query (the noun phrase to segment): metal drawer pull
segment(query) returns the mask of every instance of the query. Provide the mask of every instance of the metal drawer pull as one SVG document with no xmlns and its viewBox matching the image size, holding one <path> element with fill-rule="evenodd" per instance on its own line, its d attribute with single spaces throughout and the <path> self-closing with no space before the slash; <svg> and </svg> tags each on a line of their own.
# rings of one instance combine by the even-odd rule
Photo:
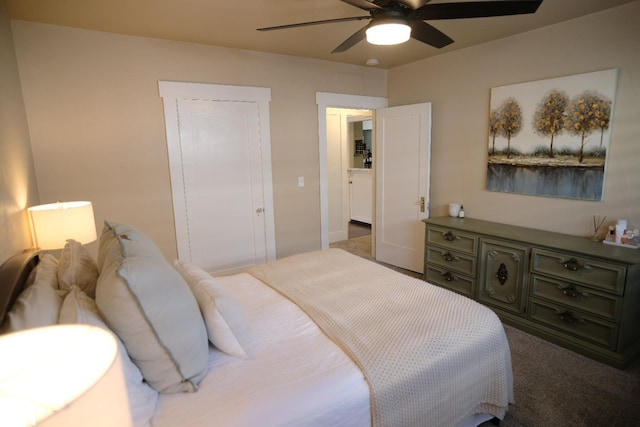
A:
<svg viewBox="0 0 640 427">
<path fill-rule="evenodd" d="M 442 254 L 442 257 L 444 261 L 450 262 L 457 259 L 458 258 L 454 256 L 449 252 L 445 252 L 447 253 Z"/>
<path fill-rule="evenodd" d="M 563 287 L 559 286 L 559 288 L 565 296 L 569 297 L 570 298 L 577 298 L 575 297 L 581 296 L 588 297 L 589 295 L 588 293 L 579 291 L 577 289 L 574 285 L 568 285 L 570 286 Z"/>
<path fill-rule="evenodd" d="M 564 268 L 571 271 L 577 271 L 581 269 L 582 267 L 575 258 L 572 258 L 567 261 L 563 263 Z"/>
<path fill-rule="evenodd" d="M 556 312 L 560 319 L 566 323 L 570 324 L 574 324 L 575 322 L 579 322 L 583 323 L 584 321 L 585 320 L 575 317 L 570 311 L 566 310 L 561 312 L 557 311 Z"/>
<path fill-rule="evenodd" d="M 452 274 L 450 274 L 452 273 L 448 271 L 444 273 L 443 272 L 442 276 L 445 281 L 450 282 L 456 279 L 455 278 Z"/>
<path fill-rule="evenodd" d="M 501 263 L 498 270 L 496 274 L 496 276 L 500 284 L 503 285 L 505 284 L 508 278 L 508 272 L 506 267 L 504 263 Z"/>
<path fill-rule="evenodd" d="M 447 231 L 447 232 L 443 234 L 443 238 L 448 241 L 452 241 L 456 239 L 457 238 L 451 231 Z"/>
<path fill-rule="evenodd" d="M 573 257 L 566 261 L 561 259 L 559 260 L 562 264 L 564 268 L 570 271 L 576 272 L 579 271 L 584 271 L 589 272 L 593 269 L 592 268 L 586 265 L 582 265 Z"/>
</svg>

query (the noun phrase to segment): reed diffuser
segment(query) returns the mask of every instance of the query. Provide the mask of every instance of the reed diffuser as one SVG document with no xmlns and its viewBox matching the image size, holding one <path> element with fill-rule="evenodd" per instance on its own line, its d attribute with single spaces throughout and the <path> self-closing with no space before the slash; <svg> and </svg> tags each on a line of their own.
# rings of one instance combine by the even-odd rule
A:
<svg viewBox="0 0 640 427">
<path fill-rule="evenodd" d="M 600 229 L 606 219 L 606 216 L 601 217 L 599 216 L 593 215 L 592 218 L 593 233 L 589 236 L 590 239 L 594 241 L 599 241 L 600 239 L 599 234 L 600 236 Z"/>
</svg>

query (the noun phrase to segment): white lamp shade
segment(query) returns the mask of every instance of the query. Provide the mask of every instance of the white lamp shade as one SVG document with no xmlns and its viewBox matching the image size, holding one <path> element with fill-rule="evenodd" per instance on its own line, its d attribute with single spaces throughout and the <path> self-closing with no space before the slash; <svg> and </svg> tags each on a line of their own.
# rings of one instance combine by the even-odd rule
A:
<svg viewBox="0 0 640 427">
<path fill-rule="evenodd" d="M 77 201 L 75 202 L 60 202 L 36 206 L 28 208 L 35 246 L 43 250 L 58 249 L 63 248 L 67 239 L 73 239 L 85 245 L 97 239 L 92 203 L 87 201 Z"/>
<path fill-rule="evenodd" d="M 132 421 L 121 360 L 117 344 L 113 336 L 103 329 L 87 325 L 58 325 L 27 330 L 0 336 L 0 418 L 3 426 L 26 426 L 69 427 L 84 426 L 112 427 L 131 426 Z"/>
<path fill-rule="evenodd" d="M 366 31 L 366 38 L 369 43 L 379 45 L 393 45 L 403 43 L 410 39 L 411 31 L 411 27 L 402 21 L 386 21 L 382 23 L 370 26 Z"/>
</svg>

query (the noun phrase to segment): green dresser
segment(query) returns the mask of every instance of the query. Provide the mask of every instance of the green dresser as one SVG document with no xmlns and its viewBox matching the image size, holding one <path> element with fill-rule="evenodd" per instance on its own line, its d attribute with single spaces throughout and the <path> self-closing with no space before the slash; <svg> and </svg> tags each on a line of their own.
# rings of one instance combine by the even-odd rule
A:
<svg viewBox="0 0 640 427">
<path fill-rule="evenodd" d="M 426 219 L 424 279 L 473 299 L 493 309 L 504 322 L 595 359 L 620 368 L 626 367 L 640 352 L 640 250 L 611 246 L 580 237 L 466 218 L 439 217 Z"/>
</svg>

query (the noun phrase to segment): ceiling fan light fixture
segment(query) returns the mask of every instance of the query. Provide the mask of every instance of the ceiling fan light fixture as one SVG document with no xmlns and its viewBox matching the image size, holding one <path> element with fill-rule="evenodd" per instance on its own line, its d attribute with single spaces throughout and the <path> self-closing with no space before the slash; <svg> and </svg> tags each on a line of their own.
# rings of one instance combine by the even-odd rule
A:
<svg viewBox="0 0 640 427">
<path fill-rule="evenodd" d="M 411 27 L 403 19 L 386 19 L 378 24 L 375 24 L 367 28 L 367 41 L 372 44 L 385 45 L 390 45 L 404 43 L 411 37 Z"/>
<path fill-rule="evenodd" d="M 394 45 L 403 43 L 409 40 L 411 33 L 411 27 L 404 21 L 399 19 L 397 20 L 386 20 L 383 22 L 370 26 L 366 31 L 366 36 L 367 42 L 377 45 Z"/>
</svg>

